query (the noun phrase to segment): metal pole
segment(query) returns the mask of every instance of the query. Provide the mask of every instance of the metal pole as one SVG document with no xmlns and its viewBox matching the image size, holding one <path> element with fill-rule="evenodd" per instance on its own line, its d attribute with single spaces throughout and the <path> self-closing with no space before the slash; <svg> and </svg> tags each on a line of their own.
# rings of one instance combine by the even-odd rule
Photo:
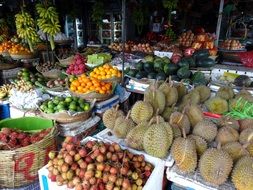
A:
<svg viewBox="0 0 253 190">
<path fill-rule="evenodd" d="M 221 25 L 222 19 L 223 10 L 224 4 L 224 0 L 222 0 L 220 1 L 219 14 L 217 23 L 216 32 L 216 36 L 217 38 L 215 43 L 216 47 L 218 47 L 220 34 Z"/>
<path fill-rule="evenodd" d="M 122 60 L 122 85 L 124 85 L 124 73 L 125 57 L 125 51 L 126 35 L 126 21 L 125 23 L 126 15 L 126 0 L 122 0 L 122 47 L 123 45 L 122 50 L 122 57 L 123 55 Z"/>
</svg>

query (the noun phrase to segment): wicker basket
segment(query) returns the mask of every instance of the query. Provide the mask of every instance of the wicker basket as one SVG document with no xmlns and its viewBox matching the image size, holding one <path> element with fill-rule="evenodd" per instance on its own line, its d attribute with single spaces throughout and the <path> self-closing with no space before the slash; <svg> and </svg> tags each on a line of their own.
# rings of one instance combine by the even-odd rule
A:
<svg viewBox="0 0 253 190">
<path fill-rule="evenodd" d="M 74 58 L 74 56 L 71 56 L 65 59 L 59 59 L 57 58 L 59 62 L 59 65 L 64 67 L 68 67 L 72 62 Z"/>
<path fill-rule="evenodd" d="M 121 77 L 113 77 L 113 78 L 102 80 L 104 82 L 111 82 L 116 84 L 117 83 L 121 83 L 122 79 Z"/>
<path fill-rule="evenodd" d="M 113 95 L 113 93 L 107 94 L 100 94 L 95 92 L 85 93 L 86 94 L 77 93 L 70 91 L 71 95 L 77 97 L 81 98 L 87 101 L 91 102 L 95 100 L 98 101 L 104 101 L 110 99 Z"/>
<path fill-rule="evenodd" d="M 46 114 L 48 113 L 41 112 L 41 116 L 45 118 L 54 120 L 60 123 L 71 123 L 75 122 L 84 121 L 88 119 L 91 115 L 91 111 L 87 112 L 83 112 L 79 114 L 77 114 L 73 116 L 69 115 L 69 114 L 64 112 L 62 113 Z"/>
<path fill-rule="evenodd" d="M 0 160 L 0 188 L 12 188 L 24 186 L 34 182 L 34 181 L 38 179 L 38 170 L 47 164 L 48 160 L 48 153 L 52 150 L 56 150 L 56 144 L 55 137 L 57 133 L 56 129 L 52 128 L 51 132 L 42 140 L 38 142 L 25 147 L 20 148 L 13 150 L 8 150 L 0 151 L 1 155 Z"/>
<path fill-rule="evenodd" d="M 31 59 L 35 56 L 32 54 L 10 54 L 11 58 L 15 60 L 24 59 Z"/>
<path fill-rule="evenodd" d="M 66 112 L 63 112 L 48 114 L 41 111 L 41 116 L 47 119 L 55 120 L 56 121 L 63 124 L 67 123 L 71 123 L 83 121 L 87 120 L 91 116 L 92 112 L 93 109 L 95 104 L 95 99 L 90 105 L 90 109 L 87 111 L 78 113 L 74 115 L 71 115 Z"/>
</svg>

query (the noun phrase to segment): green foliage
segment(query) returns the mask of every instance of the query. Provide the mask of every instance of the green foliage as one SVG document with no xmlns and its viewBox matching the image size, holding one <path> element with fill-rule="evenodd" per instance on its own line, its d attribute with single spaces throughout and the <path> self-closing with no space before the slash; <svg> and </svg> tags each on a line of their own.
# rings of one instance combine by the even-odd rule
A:
<svg viewBox="0 0 253 190">
<path fill-rule="evenodd" d="M 136 7 L 135 8 L 133 11 L 132 15 L 133 21 L 137 28 L 137 31 L 139 35 L 141 34 L 143 30 L 143 26 L 147 24 L 147 18 L 146 20 L 147 11 L 147 7 L 145 5 L 141 5 Z"/>
<path fill-rule="evenodd" d="M 91 17 L 93 21 L 97 23 L 98 26 L 99 24 L 99 27 L 102 23 L 102 20 L 105 13 L 104 10 L 104 5 L 102 1 L 96 1 L 94 5 L 93 6 L 92 15 Z"/>
</svg>

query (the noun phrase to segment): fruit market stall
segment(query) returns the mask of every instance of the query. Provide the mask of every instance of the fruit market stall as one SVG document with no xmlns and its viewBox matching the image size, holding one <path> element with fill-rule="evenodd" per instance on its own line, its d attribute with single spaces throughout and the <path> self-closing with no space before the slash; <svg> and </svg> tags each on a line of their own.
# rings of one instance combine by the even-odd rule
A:
<svg viewBox="0 0 253 190">
<path fill-rule="evenodd" d="M 241 39 L 225 38 L 217 48 L 214 43 L 216 36 L 203 30 L 198 32 L 187 30 L 172 38 L 162 33 L 155 39 L 148 38 L 128 41 L 116 41 L 107 46 L 101 46 L 72 49 L 70 38 L 61 33 L 60 14 L 53 4 L 35 3 L 35 15 L 24 5 L 15 16 L 16 34 L 5 38 L 0 44 L 0 65 L 1 75 L 0 100 L 1 118 L 11 117 L 0 122 L 0 150 L 2 162 L 11 167 L 4 167 L 0 162 L 0 169 L 4 175 L 0 174 L 0 188 L 9 189 L 27 188 L 32 184 L 40 183 L 40 190 L 60 189 L 93 190 L 142 189 L 166 190 L 162 181 L 168 180 L 184 188 L 212 190 L 252 189 L 253 165 L 252 123 L 253 119 L 253 70 L 251 65 L 242 60 L 251 56 Z M 232 60 L 236 58 L 239 63 L 231 65 Z"/>
</svg>

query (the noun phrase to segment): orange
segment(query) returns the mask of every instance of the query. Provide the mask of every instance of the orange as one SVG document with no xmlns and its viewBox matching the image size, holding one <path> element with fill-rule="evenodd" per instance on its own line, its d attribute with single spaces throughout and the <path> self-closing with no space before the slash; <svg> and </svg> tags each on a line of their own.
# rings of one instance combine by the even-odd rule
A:
<svg viewBox="0 0 253 190">
<path fill-rule="evenodd" d="M 72 83 L 73 86 L 78 87 L 80 84 L 78 80 L 74 80 Z"/>
<path fill-rule="evenodd" d="M 89 87 L 93 85 L 92 82 L 88 82 L 87 85 L 87 87 Z"/>
<path fill-rule="evenodd" d="M 107 90 L 110 90 L 111 88 L 110 84 L 106 84 L 105 86 Z"/>
<path fill-rule="evenodd" d="M 108 89 L 104 86 L 103 86 L 100 88 L 104 91 L 106 91 Z"/>
<path fill-rule="evenodd" d="M 89 89 L 90 91 L 94 91 L 95 89 L 95 87 L 94 86 L 90 86 Z"/>
<path fill-rule="evenodd" d="M 75 92 L 76 91 L 76 87 L 75 86 L 71 86 L 70 89 L 71 91 Z"/>
<path fill-rule="evenodd" d="M 103 90 L 99 90 L 100 95 L 101 94 L 105 94 L 106 92 Z"/>
<path fill-rule="evenodd" d="M 92 77 L 94 77 L 95 73 L 93 72 L 91 72 L 90 75 Z"/>
</svg>

